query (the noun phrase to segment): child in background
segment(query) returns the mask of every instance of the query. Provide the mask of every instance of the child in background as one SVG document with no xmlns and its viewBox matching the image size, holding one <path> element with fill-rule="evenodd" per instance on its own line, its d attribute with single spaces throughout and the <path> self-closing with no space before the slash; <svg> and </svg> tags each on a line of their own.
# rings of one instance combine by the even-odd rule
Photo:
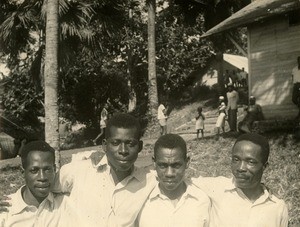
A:
<svg viewBox="0 0 300 227">
<path fill-rule="evenodd" d="M 224 101 L 225 101 L 223 96 L 220 96 L 219 99 L 219 103 L 218 112 L 219 116 L 218 116 L 216 124 L 217 132 L 217 137 L 219 137 L 220 133 L 220 131 L 221 127 L 224 134 L 225 130 L 225 125 L 226 109 L 226 105 Z"/>
<path fill-rule="evenodd" d="M 198 107 L 197 112 L 198 110 L 198 116 L 196 118 L 196 125 L 195 125 L 197 133 L 197 139 L 199 139 L 199 133 L 201 132 L 202 139 L 204 136 L 204 123 L 205 117 L 202 112 L 202 107 Z"/>
</svg>

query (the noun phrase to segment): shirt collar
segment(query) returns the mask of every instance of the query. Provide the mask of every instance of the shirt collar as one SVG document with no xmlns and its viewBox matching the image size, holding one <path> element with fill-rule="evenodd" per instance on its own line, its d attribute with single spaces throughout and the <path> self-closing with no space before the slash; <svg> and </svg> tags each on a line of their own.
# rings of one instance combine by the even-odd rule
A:
<svg viewBox="0 0 300 227">
<path fill-rule="evenodd" d="M 30 207 L 30 205 L 26 204 L 22 196 L 22 191 L 25 190 L 26 185 L 23 185 L 12 197 L 12 204 L 13 204 L 10 210 L 13 215 L 16 214 L 21 213 L 26 207 Z M 48 201 L 43 201 L 42 203 L 48 202 L 50 203 L 50 207 L 53 211 L 54 207 L 54 197 L 52 192 L 50 192 L 48 196 L 44 199 Z"/>
<path fill-rule="evenodd" d="M 262 183 L 261 184 L 261 185 L 263 189 L 263 193 L 257 200 L 261 201 L 261 200 L 265 201 L 265 200 L 269 199 L 274 202 L 275 202 L 274 197 L 268 188 Z M 227 191 L 236 191 L 240 189 L 236 187 L 234 177 L 232 177 L 228 184 L 226 184 L 224 188 L 226 192 Z"/>
<path fill-rule="evenodd" d="M 139 168 L 135 166 L 134 167 L 134 168 L 129 178 L 129 179 L 134 178 L 141 182 L 145 180 L 146 170 L 145 172 L 144 168 Z M 95 167 L 99 172 L 106 171 L 110 171 L 110 167 L 108 163 L 107 157 L 105 154 L 100 161 Z"/>
<path fill-rule="evenodd" d="M 198 198 L 197 194 L 194 189 L 195 189 L 192 185 L 190 181 L 187 179 L 185 179 L 184 182 L 185 183 L 187 187 L 186 192 L 181 196 L 185 198 L 190 197 L 192 197 L 198 200 Z M 149 196 L 149 199 L 152 200 L 156 198 L 168 198 L 163 194 L 162 194 L 159 188 L 159 185 L 158 182 L 152 191 Z"/>
</svg>

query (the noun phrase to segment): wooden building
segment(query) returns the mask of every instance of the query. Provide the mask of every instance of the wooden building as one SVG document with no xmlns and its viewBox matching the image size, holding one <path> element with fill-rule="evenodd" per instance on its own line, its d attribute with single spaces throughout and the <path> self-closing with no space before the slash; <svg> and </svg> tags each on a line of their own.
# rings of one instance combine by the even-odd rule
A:
<svg viewBox="0 0 300 227">
<path fill-rule="evenodd" d="M 256 0 L 231 16 L 205 33 L 202 37 L 206 37 L 221 32 L 225 32 L 230 34 L 232 28 L 243 27 L 247 27 L 248 33 L 248 54 L 249 82 L 249 94 L 254 95 L 257 99 L 257 103 L 261 105 L 266 119 L 292 119 L 296 117 L 298 112 L 296 107 L 292 102 L 292 92 L 293 86 L 291 70 L 297 65 L 297 57 L 300 56 L 300 0 Z"/>
</svg>

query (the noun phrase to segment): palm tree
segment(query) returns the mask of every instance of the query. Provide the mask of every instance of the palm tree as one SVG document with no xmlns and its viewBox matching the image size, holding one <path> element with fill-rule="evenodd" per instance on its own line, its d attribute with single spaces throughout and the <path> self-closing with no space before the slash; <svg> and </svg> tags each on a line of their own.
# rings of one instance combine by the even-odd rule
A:
<svg viewBox="0 0 300 227">
<path fill-rule="evenodd" d="M 45 133 L 46 139 L 54 148 L 58 149 L 59 145 L 58 132 L 58 102 L 57 86 L 58 74 L 58 61 L 63 66 L 65 62 L 70 61 L 78 49 L 89 48 L 100 48 L 103 34 L 111 33 L 117 23 L 111 18 L 117 18 L 122 17 L 121 0 L 111 1 L 107 0 L 101 1 L 80 1 L 56 0 L 52 1 L 34 0 L 25 0 L 21 4 L 15 3 L 10 4 L 8 0 L 6 5 L 1 2 L 0 7 L 4 10 L 0 17 L 0 43 L 3 43 L 3 52 L 9 55 L 12 65 L 18 65 L 18 54 L 30 45 L 36 43 L 37 39 L 32 37 L 33 32 L 39 36 L 39 41 L 38 50 L 34 56 L 35 58 L 31 66 L 32 67 L 31 74 L 41 84 L 41 78 L 45 78 L 45 104 L 46 122 Z M 46 43 L 46 58 L 45 70 L 43 70 L 43 64 L 45 33 L 45 19 L 47 14 Z M 51 30 L 55 30 L 54 34 Z"/>
<path fill-rule="evenodd" d="M 150 115 L 152 119 L 151 118 L 152 122 L 155 119 L 157 111 L 158 103 L 157 80 L 156 75 L 156 63 L 155 42 L 155 21 L 156 5 L 156 1 L 154 0 L 149 0 L 147 1 L 148 11 L 148 87 L 149 105 Z"/>
<path fill-rule="evenodd" d="M 60 167 L 59 162 L 59 136 L 58 129 L 59 125 L 58 116 L 58 93 L 57 95 L 58 87 L 58 44 L 59 36 L 58 5 L 58 0 L 48 0 L 47 5 L 46 37 L 45 65 L 44 77 L 45 89 L 45 138 L 48 143 L 56 150 L 56 164 L 58 168 Z"/>
</svg>

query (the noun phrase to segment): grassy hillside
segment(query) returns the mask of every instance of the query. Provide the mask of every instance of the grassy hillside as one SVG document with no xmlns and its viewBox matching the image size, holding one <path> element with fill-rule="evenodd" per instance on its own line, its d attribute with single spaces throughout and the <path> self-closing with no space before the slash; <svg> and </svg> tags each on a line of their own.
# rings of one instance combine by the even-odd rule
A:
<svg viewBox="0 0 300 227">
<path fill-rule="evenodd" d="M 282 131 L 263 134 L 270 140 L 271 150 L 268 168 L 264 171 L 263 182 L 271 189 L 273 193 L 287 202 L 289 210 L 289 226 L 300 226 L 300 148 L 299 150 L 300 143 L 295 140 L 292 132 Z M 191 157 L 191 164 L 188 171 L 188 177 L 207 176 L 231 176 L 230 165 L 230 153 L 234 142 L 238 134 L 236 133 L 227 134 L 216 141 L 214 136 L 207 134 L 203 140 L 195 140 L 195 133 L 188 137 L 187 142 L 189 153 Z M 189 127 L 193 127 L 192 119 L 196 116 L 196 110 L 199 105 L 203 106 L 206 116 L 214 116 L 216 111 L 215 104 L 215 99 L 207 99 L 187 103 L 183 105 L 179 105 L 171 111 L 169 121 L 168 119 L 169 130 L 176 133 L 180 132 L 180 127 L 190 121 Z M 24 183 L 20 167 L 8 167 L 0 171 L 0 196 L 14 192 Z M 152 133 L 148 134 L 147 138 L 152 137 L 148 141 L 141 155 L 145 156 L 152 154 L 153 145 L 159 134 L 159 129 L 157 125 L 147 131 Z M 64 159 L 63 163 L 69 162 L 70 159 Z"/>
</svg>

